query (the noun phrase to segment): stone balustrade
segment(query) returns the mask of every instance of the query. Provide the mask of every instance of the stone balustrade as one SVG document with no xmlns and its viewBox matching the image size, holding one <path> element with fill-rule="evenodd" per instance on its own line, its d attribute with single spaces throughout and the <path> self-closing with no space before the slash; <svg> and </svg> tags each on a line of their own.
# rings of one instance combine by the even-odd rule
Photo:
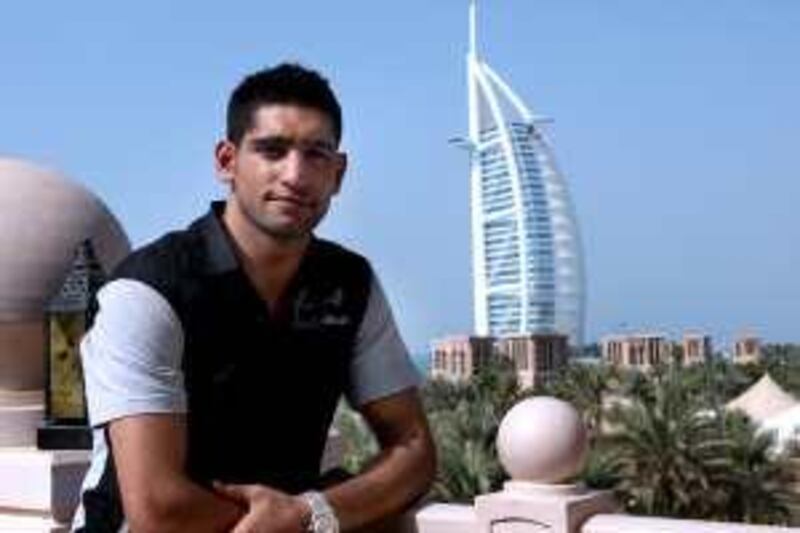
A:
<svg viewBox="0 0 800 533">
<path fill-rule="evenodd" d="M 565 480 L 573 478 L 582 469 L 588 450 L 588 438 L 580 416 L 569 403 L 549 397 L 535 397 L 524 400 L 512 408 L 505 416 L 498 431 L 497 446 L 500 461 L 511 478 L 501 491 L 476 497 L 473 505 L 433 504 L 415 512 L 415 525 L 405 533 L 702 533 L 739 533 L 800 532 L 800 528 L 792 528 L 633 516 L 618 514 L 619 508 L 609 491 L 590 491 L 578 485 L 564 484 Z"/>
<path fill-rule="evenodd" d="M 380 529 L 380 533 L 516 533 L 757 533 L 800 532 L 800 528 L 791 528 L 630 516 L 617 513 L 619 509 L 610 492 L 589 490 L 580 486 L 563 483 L 581 471 L 587 452 L 587 434 L 578 413 L 567 403 L 552 398 L 539 397 L 526 399 L 509 411 L 500 426 L 497 442 L 499 459 L 511 478 L 499 492 L 477 496 L 472 505 L 432 504 L 407 514 L 400 525 Z M 78 486 L 88 458 L 80 452 L 47 452 L 19 449 L 4 449 L 0 457 L 0 501 L 4 508 L 0 513 L 0 531 L 65 532 L 76 499 Z M 341 439 L 334 431 L 327 452 L 326 463 L 334 465 L 341 454 Z"/>
<path fill-rule="evenodd" d="M 790 528 L 762 525 L 738 524 L 693 520 L 684 520 L 648 517 L 641 517 L 611 514 L 609 515 L 597 515 L 588 520 L 581 528 L 581 533 L 772 533 L 798 531 L 798 528 Z"/>
</svg>

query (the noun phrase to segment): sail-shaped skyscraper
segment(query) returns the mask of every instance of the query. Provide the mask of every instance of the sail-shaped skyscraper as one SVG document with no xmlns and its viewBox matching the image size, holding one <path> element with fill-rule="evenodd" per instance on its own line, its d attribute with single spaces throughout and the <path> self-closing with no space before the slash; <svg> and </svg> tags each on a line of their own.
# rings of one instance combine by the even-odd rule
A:
<svg viewBox="0 0 800 533">
<path fill-rule="evenodd" d="M 469 144 L 471 156 L 471 209 L 475 328 L 478 335 L 565 334 L 573 346 L 582 346 L 585 309 L 584 263 L 579 229 L 565 180 L 558 168 L 549 142 L 542 128 L 542 122 L 510 87 L 479 55 L 477 36 L 477 0 L 471 0 L 469 8 L 470 44 L 467 60 L 469 111 Z"/>
</svg>

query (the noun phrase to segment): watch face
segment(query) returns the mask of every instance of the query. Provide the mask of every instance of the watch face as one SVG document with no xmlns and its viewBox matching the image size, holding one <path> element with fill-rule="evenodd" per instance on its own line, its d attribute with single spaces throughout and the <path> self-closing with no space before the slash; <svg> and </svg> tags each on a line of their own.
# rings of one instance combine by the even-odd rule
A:
<svg viewBox="0 0 800 533">
<path fill-rule="evenodd" d="M 328 515 L 318 515 L 314 521 L 314 533 L 336 533 L 335 523 L 332 517 Z"/>
</svg>

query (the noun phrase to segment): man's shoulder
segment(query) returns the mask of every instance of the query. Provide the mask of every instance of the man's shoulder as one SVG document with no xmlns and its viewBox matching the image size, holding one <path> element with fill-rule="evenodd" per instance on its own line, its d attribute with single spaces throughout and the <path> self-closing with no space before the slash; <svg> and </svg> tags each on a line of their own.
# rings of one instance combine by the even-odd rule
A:
<svg viewBox="0 0 800 533">
<path fill-rule="evenodd" d="M 142 282 L 154 288 L 166 296 L 173 292 L 176 285 L 191 277 L 191 273 L 196 270 L 202 243 L 195 231 L 190 228 L 170 232 L 153 241 L 134 250 L 116 267 L 109 277 L 109 281 L 120 279 L 130 279 Z"/>
<path fill-rule="evenodd" d="M 347 270 L 354 269 L 371 274 L 372 268 L 368 259 L 360 253 L 348 248 L 343 245 L 326 239 L 316 238 L 315 240 L 314 253 L 317 258 L 324 261 L 334 268 L 338 268 Z"/>
</svg>

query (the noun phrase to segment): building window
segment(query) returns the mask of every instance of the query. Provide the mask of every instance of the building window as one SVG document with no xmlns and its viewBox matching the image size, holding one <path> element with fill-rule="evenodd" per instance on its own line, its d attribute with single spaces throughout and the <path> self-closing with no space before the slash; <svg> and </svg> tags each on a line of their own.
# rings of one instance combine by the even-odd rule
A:
<svg viewBox="0 0 800 533">
<path fill-rule="evenodd" d="M 745 341 L 745 350 L 746 354 L 752 354 L 756 352 L 756 342 L 751 339 L 749 339 Z"/>
<path fill-rule="evenodd" d="M 523 352 L 516 354 L 517 364 L 518 369 L 525 370 L 527 370 L 528 366 L 527 354 Z"/>
</svg>

